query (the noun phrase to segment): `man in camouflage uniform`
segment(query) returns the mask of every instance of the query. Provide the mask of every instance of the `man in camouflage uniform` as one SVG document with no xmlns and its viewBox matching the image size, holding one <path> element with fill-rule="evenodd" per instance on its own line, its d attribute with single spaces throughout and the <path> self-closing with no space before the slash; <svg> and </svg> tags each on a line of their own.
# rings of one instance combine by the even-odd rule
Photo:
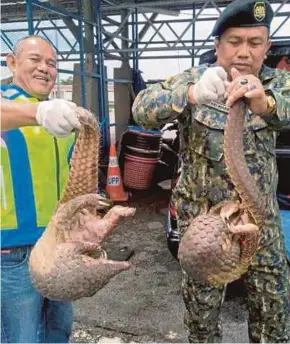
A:
<svg viewBox="0 0 290 344">
<path fill-rule="evenodd" d="M 173 195 L 177 207 L 179 232 L 182 234 L 194 217 L 208 212 L 211 207 L 225 200 L 237 200 L 238 196 L 225 169 L 223 150 L 224 130 L 228 109 L 236 100 L 242 97 L 246 98 L 248 109 L 247 120 L 244 136 L 244 152 L 250 172 L 254 177 L 267 205 L 267 217 L 257 252 L 251 263 L 248 273 L 244 276 L 248 293 L 247 301 L 249 313 L 249 334 L 251 342 L 288 342 L 287 321 L 289 309 L 289 274 L 286 258 L 284 239 L 281 227 L 278 205 L 276 200 L 277 172 L 275 153 L 275 143 L 277 132 L 290 126 L 290 75 L 287 71 L 271 69 L 262 64 L 270 45 L 269 38 L 269 29 L 273 14 L 270 4 L 266 1 L 238 0 L 231 3 L 221 15 L 214 28 L 217 62 L 213 65 L 203 65 L 186 71 L 161 83 L 153 85 L 139 94 L 133 105 L 133 114 L 136 122 L 146 128 L 155 128 L 178 117 L 180 134 L 180 153 L 182 161 L 182 172 Z M 208 284 L 201 284 L 191 278 L 183 271 L 182 287 L 186 309 L 185 322 L 190 342 L 221 342 L 220 310 L 224 299 L 225 287 L 216 288 Z"/>
</svg>

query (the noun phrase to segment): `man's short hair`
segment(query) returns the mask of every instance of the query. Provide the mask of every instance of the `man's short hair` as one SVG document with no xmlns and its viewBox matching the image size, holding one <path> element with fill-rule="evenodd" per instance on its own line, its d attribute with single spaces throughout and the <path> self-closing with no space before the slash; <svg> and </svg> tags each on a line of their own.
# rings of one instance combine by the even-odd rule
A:
<svg viewBox="0 0 290 344">
<path fill-rule="evenodd" d="M 22 45 L 25 41 L 31 38 L 35 38 L 40 39 L 44 41 L 50 45 L 54 51 L 56 53 L 54 48 L 51 42 L 45 38 L 39 35 L 28 35 L 24 37 L 23 37 L 18 40 L 17 41 L 14 46 L 12 50 L 12 52 L 14 55 L 18 55 L 21 51 Z"/>
</svg>

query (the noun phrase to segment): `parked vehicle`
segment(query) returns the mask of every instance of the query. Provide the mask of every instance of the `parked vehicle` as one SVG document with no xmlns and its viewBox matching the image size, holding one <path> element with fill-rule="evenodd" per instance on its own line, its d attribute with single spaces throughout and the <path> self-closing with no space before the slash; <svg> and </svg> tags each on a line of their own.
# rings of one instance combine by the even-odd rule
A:
<svg viewBox="0 0 290 344">
<path fill-rule="evenodd" d="M 165 189 L 172 189 L 171 181 L 175 179 L 176 174 L 178 166 L 178 162 L 179 144 L 179 140 L 178 121 L 177 120 L 166 124 L 161 128 L 162 136 L 162 140 L 160 152 L 160 157 L 156 168 L 155 175 L 155 181 L 157 184 Z"/>
</svg>

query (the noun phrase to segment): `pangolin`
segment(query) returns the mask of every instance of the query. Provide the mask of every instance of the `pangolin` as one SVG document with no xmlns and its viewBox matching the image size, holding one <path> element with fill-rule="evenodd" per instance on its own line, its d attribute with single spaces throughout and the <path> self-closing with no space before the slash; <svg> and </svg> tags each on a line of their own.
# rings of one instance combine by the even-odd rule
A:
<svg viewBox="0 0 290 344">
<path fill-rule="evenodd" d="M 265 209 L 262 195 L 258 188 L 254 178 L 249 171 L 243 149 L 243 135 L 246 112 L 246 102 L 241 98 L 230 108 L 225 127 L 224 138 L 224 153 L 226 168 L 231 180 L 239 195 L 241 201 L 224 201 L 210 209 L 208 213 L 195 218 L 186 230 L 180 242 L 178 257 L 181 265 L 186 272 L 197 281 L 217 286 L 229 283 L 241 277 L 248 269 L 259 243 L 260 232 L 264 222 Z"/>
<path fill-rule="evenodd" d="M 100 138 L 97 121 L 90 112 L 82 108 L 77 108 L 78 117 L 82 125 L 77 138 L 72 155 L 70 172 L 61 198 L 52 217 L 43 234 L 37 242 L 32 250 L 29 262 L 30 275 L 35 286 L 42 295 L 50 299 L 64 301 L 71 301 L 91 296 L 107 284 L 112 277 L 130 267 L 130 262 L 120 262 L 108 260 L 101 249 L 100 244 L 112 231 L 118 224 L 122 218 L 134 215 L 135 209 L 127 207 L 117 206 L 112 207 L 102 218 L 99 211 L 110 208 L 111 202 L 97 194 L 98 177 L 98 163 Z"/>
</svg>

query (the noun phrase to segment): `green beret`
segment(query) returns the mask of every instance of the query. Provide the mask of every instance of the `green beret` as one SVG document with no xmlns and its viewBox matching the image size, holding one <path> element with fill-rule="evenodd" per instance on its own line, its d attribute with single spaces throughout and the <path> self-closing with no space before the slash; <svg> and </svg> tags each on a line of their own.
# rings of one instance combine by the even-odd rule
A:
<svg viewBox="0 0 290 344">
<path fill-rule="evenodd" d="M 231 27 L 248 27 L 265 26 L 270 30 L 270 25 L 273 18 L 273 11 L 268 1 L 264 0 L 235 0 L 227 6 L 221 14 L 214 27 L 212 34 L 212 36 L 216 37 L 221 35 L 225 30 Z"/>
</svg>

